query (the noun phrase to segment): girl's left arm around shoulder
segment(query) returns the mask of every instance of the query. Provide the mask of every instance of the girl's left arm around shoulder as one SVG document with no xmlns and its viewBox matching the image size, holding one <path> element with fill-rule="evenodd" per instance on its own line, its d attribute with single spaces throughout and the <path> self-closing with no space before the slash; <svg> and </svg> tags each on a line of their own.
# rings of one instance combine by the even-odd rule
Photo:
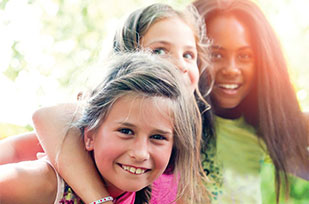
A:
<svg viewBox="0 0 309 204">
<path fill-rule="evenodd" d="M 57 188 L 57 178 L 55 173 L 51 166 L 45 162 L 38 160 L 34 161 L 31 161 L 1 165 L 0 166 L 0 203 L 3 204 L 19 203 L 20 204 L 32 203 L 41 204 L 53 204 L 56 196 Z"/>
<path fill-rule="evenodd" d="M 8 137 L 0 140 L 0 165 L 2 164 L 18 162 L 32 160 L 36 160 L 37 158 L 36 156 L 38 152 L 43 152 L 43 150 L 39 142 L 35 132 L 30 132 L 22 134 L 11 136 Z"/>
</svg>

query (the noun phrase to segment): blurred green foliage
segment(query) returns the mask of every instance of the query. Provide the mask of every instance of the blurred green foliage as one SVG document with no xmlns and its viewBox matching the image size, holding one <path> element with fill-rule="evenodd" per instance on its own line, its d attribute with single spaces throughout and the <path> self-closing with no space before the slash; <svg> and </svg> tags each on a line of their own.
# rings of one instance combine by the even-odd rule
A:
<svg viewBox="0 0 309 204">
<path fill-rule="evenodd" d="M 4 123 L 0 123 L 0 139 L 2 139 L 8 136 L 13 135 L 17 135 L 26 132 L 32 131 L 33 129 L 32 127 L 28 125 L 26 126 L 20 126 L 12 124 Z"/>
<path fill-rule="evenodd" d="M 100 64 L 112 47 L 112 37 L 118 25 L 131 11 L 154 2 L 165 2 L 177 7 L 182 7 L 188 4 L 189 0 L 163 0 L 159 1 L 147 0 L 129 0 L 123 1 L 95 0 L 91 1 L 73 0 L 12 0 L 8 1 L 2 0 L 0 4 L 0 53 L 5 60 L 0 63 L 0 91 L 4 92 L 0 109 L 0 122 L 25 125 L 30 124 L 29 117 L 33 111 L 39 107 L 75 99 L 77 92 L 88 86 L 87 77 L 93 69 L 100 69 Z M 25 93 L 28 93 L 27 100 L 25 102 Z M 9 136 L 2 133 L 1 137 Z M 17 117 L 19 121 L 14 122 Z"/>
</svg>

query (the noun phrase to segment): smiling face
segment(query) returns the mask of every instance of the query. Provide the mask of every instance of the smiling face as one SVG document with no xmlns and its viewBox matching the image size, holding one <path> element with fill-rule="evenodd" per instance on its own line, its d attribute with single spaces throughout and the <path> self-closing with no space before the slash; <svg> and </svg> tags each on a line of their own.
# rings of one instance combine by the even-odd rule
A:
<svg viewBox="0 0 309 204">
<path fill-rule="evenodd" d="M 221 109 L 221 111 L 225 109 L 232 109 L 238 106 L 246 97 L 252 88 L 255 80 L 255 58 L 248 28 L 234 16 L 228 15 L 226 16 L 222 15 L 218 15 L 207 21 L 207 29 L 209 38 L 214 40 L 211 49 L 211 53 L 212 63 L 214 67 L 215 75 L 215 83 L 212 92 L 212 96 L 216 109 Z"/>
<path fill-rule="evenodd" d="M 195 38 L 192 29 L 183 21 L 177 17 L 170 17 L 158 21 L 151 26 L 143 36 L 141 42 L 141 47 L 151 49 L 153 53 L 160 55 L 169 59 L 173 63 L 184 73 L 185 80 L 193 92 L 197 85 L 199 76 L 199 72 L 197 64 L 197 51 Z"/>
<path fill-rule="evenodd" d="M 96 164 L 98 169 L 103 177 L 109 192 L 113 197 L 117 197 L 125 191 L 137 191 L 149 185 L 159 176 L 163 173 L 167 166 L 169 161 L 173 145 L 173 126 L 165 100 L 161 98 L 144 98 L 129 95 L 119 98 L 113 105 L 109 113 L 97 131 L 93 135 L 89 132 L 85 131 L 85 146 L 88 151 L 93 151 Z"/>
</svg>

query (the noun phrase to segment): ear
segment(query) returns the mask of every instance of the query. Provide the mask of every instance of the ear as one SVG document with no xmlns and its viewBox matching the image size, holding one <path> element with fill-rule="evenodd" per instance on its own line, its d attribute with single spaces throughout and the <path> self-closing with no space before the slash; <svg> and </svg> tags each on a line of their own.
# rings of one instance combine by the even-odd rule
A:
<svg viewBox="0 0 309 204">
<path fill-rule="evenodd" d="M 86 150 L 91 151 L 94 149 L 94 136 L 93 132 L 88 130 L 88 128 L 85 128 L 84 133 L 84 142 Z"/>
</svg>

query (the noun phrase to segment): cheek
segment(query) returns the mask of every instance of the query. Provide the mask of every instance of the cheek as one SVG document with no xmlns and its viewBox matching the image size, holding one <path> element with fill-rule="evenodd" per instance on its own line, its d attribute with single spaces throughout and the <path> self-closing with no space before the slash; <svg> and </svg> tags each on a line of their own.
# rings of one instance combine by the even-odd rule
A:
<svg viewBox="0 0 309 204">
<path fill-rule="evenodd" d="M 252 87 L 255 82 L 256 84 L 256 73 L 255 75 L 256 71 L 254 65 L 253 65 L 249 67 L 248 66 L 245 72 L 247 83 L 249 83 L 251 89 L 251 87 Z"/>
<path fill-rule="evenodd" d="M 164 148 L 157 148 L 153 155 L 153 159 L 155 164 L 156 170 L 162 172 L 162 174 L 165 170 L 167 166 L 171 156 L 172 149 L 172 145 L 169 146 Z"/>
<path fill-rule="evenodd" d="M 100 142 L 102 143 L 95 143 L 97 144 L 94 149 L 94 151 L 95 161 L 98 167 L 106 168 L 110 168 L 113 163 L 119 156 L 123 151 L 120 145 L 115 145 L 119 143 L 112 143 L 110 142 L 104 143 Z"/>
<path fill-rule="evenodd" d="M 212 63 L 213 75 L 215 81 L 217 76 L 218 78 L 218 74 L 220 69 L 219 68 L 220 66 L 215 63 Z"/>
</svg>

